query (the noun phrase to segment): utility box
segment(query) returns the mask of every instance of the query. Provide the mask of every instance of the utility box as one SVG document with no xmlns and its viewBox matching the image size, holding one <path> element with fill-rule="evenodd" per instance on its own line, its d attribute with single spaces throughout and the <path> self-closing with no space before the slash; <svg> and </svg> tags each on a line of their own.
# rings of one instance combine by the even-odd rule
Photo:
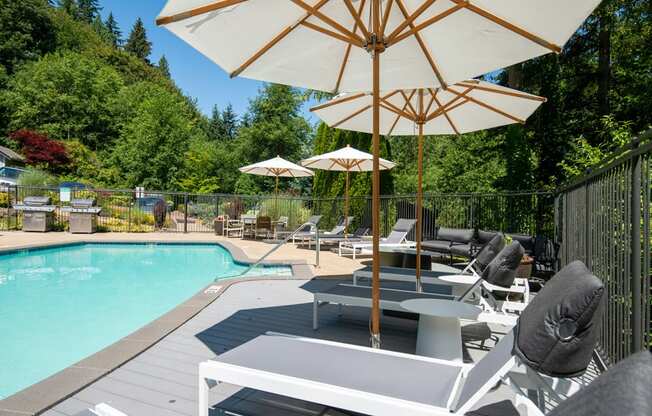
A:
<svg viewBox="0 0 652 416">
<path fill-rule="evenodd" d="M 95 199 L 76 199 L 71 201 L 71 206 L 62 208 L 62 210 L 69 213 L 69 232 L 76 234 L 91 234 L 96 232 L 97 228 L 97 218 L 101 211 L 101 207 L 95 207 Z"/>
<path fill-rule="evenodd" d="M 22 230 L 28 232 L 46 232 L 51 230 L 54 222 L 54 213 L 56 209 L 55 205 L 51 205 L 51 199 L 48 197 L 43 197 L 33 196 L 31 197 L 25 197 L 22 203 L 14 206 L 15 209 L 23 213 L 23 223 Z"/>
</svg>

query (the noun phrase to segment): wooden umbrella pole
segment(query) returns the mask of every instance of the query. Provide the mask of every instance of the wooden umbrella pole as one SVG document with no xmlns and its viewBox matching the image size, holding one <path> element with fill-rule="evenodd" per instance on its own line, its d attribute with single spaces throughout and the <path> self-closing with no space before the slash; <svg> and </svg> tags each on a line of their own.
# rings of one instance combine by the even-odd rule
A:
<svg viewBox="0 0 652 416">
<path fill-rule="evenodd" d="M 373 0 L 372 6 L 373 12 L 372 16 L 374 37 L 371 51 L 373 59 L 373 124 L 372 147 L 373 159 L 372 190 L 372 221 L 373 239 L 372 244 L 373 248 L 372 265 L 372 308 L 371 331 L 371 346 L 379 349 L 381 345 L 380 334 L 380 265 L 379 261 L 380 243 L 380 165 L 379 161 L 380 145 L 380 70 L 380 40 L 379 26 L 380 0 Z"/>
<path fill-rule="evenodd" d="M 278 217 L 278 194 L 279 180 L 279 176 L 276 176 L 275 179 L 275 216 Z"/>
<path fill-rule="evenodd" d="M 344 217 L 345 215 L 344 224 L 344 231 L 345 239 L 347 238 L 348 234 L 348 227 L 349 199 L 349 176 L 350 172 L 347 168 L 346 172 L 345 187 L 345 202 Z"/>
<path fill-rule="evenodd" d="M 416 217 L 416 290 L 421 292 L 421 249 L 423 220 L 422 209 L 422 203 L 423 197 L 422 193 L 423 179 L 423 99 L 424 90 L 420 88 L 418 97 L 419 99 L 419 115 L 417 123 L 418 123 L 418 182 L 416 208 L 417 212 Z"/>
</svg>

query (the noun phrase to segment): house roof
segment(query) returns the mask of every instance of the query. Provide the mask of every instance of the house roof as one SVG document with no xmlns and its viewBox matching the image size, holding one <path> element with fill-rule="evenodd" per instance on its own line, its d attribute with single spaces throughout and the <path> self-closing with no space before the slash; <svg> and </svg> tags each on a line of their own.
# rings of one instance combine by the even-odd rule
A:
<svg viewBox="0 0 652 416">
<path fill-rule="evenodd" d="M 12 150 L 3 146 L 0 146 L 0 154 L 4 155 L 7 159 L 20 161 L 24 161 L 24 157 Z"/>
</svg>

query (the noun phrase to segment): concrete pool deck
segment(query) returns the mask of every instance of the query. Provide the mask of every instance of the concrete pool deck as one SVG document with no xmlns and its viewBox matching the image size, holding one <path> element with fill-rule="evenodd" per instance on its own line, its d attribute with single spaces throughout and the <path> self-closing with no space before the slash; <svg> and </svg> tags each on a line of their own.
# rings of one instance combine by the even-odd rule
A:
<svg viewBox="0 0 652 416">
<path fill-rule="evenodd" d="M 315 255 L 313 250 L 300 249 L 288 243 L 267 259 L 264 263 L 292 265 L 293 277 L 243 277 L 219 281 L 202 289 L 193 297 L 154 321 L 102 350 L 55 374 L 5 399 L 0 401 L 0 416 L 39 414 L 88 385 L 105 376 L 151 347 L 202 311 L 232 285 L 247 281 L 270 280 L 305 280 L 317 276 L 335 278 L 346 276 L 362 266 L 359 262 L 339 257 L 327 251 L 321 252 L 320 267 L 314 267 Z M 40 247 L 48 247 L 79 243 L 125 242 L 194 243 L 218 243 L 229 249 L 236 261 L 252 263 L 267 252 L 273 245 L 257 241 L 224 238 L 206 234 L 182 234 L 160 233 L 135 234 L 112 233 L 88 235 L 74 235 L 67 233 L 47 233 L 1 232 L 0 237 L 0 252 Z"/>
<path fill-rule="evenodd" d="M 353 271 L 363 266 L 359 261 L 343 258 L 327 251 L 321 252 L 321 267 L 313 268 L 314 252 L 286 245 L 271 257 L 271 261 L 293 265 L 294 276 L 290 278 L 279 277 L 241 278 L 216 282 L 165 315 L 112 345 L 66 369 L 0 402 L 0 416 L 18 416 L 43 414 L 49 416 L 90 416 L 88 409 L 101 402 L 105 402 L 131 416 L 189 416 L 197 414 L 198 380 L 198 363 L 214 357 L 268 331 L 281 332 L 360 345 L 369 345 L 368 323 L 369 309 L 348 306 L 341 317 L 336 305 L 325 305 L 320 312 L 320 330 L 312 330 L 312 310 L 313 292 L 324 289 L 350 278 Z M 272 246 L 259 242 L 194 234 L 99 234 L 88 236 L 76 236 L 62 233 L 36 234 L 0 232 L 0 251 L 31 247 L 86 242 L 217 242 L 229 248 L 237 260 L 250 261 L 265 253 Z M 211 389 L 210 403 L 216 415 L 342 416 L 346 414 L 335 409 L 226 384 Z M 382 316 L 383 348 L 400 352 L 415 353 L 417 321 L 388 316 Z M 486 354 L 486 349 L 478 345 L 473 330 L 469 326 L 465 336 L 465 359 L 476 361 Z M 477 406 L 513 398 L 513 393 L 504 386 L 487 395 Z M 499 338 L 505 328 L 492 328 Z M 496 337 L 486 345 L 492 347 Z"/>
</svg>

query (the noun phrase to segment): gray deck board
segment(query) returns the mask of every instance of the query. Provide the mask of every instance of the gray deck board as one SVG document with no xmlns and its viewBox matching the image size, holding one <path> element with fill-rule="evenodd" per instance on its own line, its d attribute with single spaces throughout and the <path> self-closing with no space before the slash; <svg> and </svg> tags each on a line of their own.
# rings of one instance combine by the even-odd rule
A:
<svg viewBox="0 0 652 416">
<path fill-rule="evenodd" d="M 44 414 L 48 416 L 78 416 L 94 404 L 105 402 L 131 416 L 183 416 L 196 414 L 198 364 L 268 331 L 282 332 L 362 345 L 368 345 L 368 310 L 360 308 L 344 308 L 342 316 L 338 316 L 338 308 L 332 305 L 320 308 L 320 331 L 312 331 L 312 290 L 334 284 L 334 281 L 264 281 L 243 283 L 231 287 L 216 301 L 199 314 L 148 350 L 112 373 L 91 385 Z M 341 416 L 340 412 L 318 405 L 224 384 L 211 390 L 211 402 L 222 410 L 249 415 L 264 415 L 297 416 L 318 415 Z M 383 317 L 383 347 L 391 350 L 414 353 L 417 326 L 415 321 Z"/>
</svg>

